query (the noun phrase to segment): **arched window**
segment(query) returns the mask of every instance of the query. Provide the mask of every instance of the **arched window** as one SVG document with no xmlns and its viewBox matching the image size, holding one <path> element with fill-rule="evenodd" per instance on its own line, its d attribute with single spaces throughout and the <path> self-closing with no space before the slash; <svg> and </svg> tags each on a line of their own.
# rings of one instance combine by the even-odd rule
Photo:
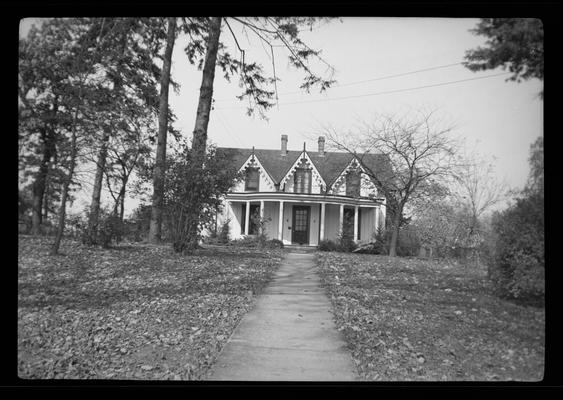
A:
<svg viewBox="0 0 563 400">
<path fill-rule="evenodd" d="M 259 189 L 259 172 L 258 168 L 253 167 L 249 167 L 246 171 L 245 187 L 245 191 L 258 191 Z"/>
</svg>

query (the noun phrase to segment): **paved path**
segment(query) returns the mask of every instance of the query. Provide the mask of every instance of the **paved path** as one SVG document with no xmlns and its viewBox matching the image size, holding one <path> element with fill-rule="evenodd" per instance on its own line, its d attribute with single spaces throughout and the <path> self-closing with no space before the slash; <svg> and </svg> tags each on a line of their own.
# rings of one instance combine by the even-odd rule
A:
<svg viewBox="0 0 563 400">
<path fill-rule="evenodd" d="M 254 309 L 244 316 L 220 355 L 208 379 L 213 380 L 248 381 L 350 381 L 356 379 L 355 369 L 345 343 L 333 323 L 331 305 L 320 284 L 320 280 L 314 269 L 314 254 L 287 253 L 286 257 L 271 283 L 258 298 Z"/>
</svg>

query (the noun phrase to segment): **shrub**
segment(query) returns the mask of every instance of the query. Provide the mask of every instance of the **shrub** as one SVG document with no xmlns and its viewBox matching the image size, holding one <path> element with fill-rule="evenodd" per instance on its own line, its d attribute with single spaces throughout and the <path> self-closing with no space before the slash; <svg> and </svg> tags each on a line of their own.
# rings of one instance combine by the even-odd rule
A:
<svg viewBox="0 0 563 400">
<path fill-rule="evenodd" d="M 113 214 L 108 215 L 104 215 L 101 221 L 99 230 L 98 234 L 99 238 L 99 242 L 103 248 L 109 248 L 112 241 L 118 243 L 121 241 L 123 233 L 123 225 L 121 219 L 117 216 Z"/>
<path fill-rule="evenodd" d="M 252 236 L 248 235 L 250 236 L 244 236 L 243 238 L 234 240 L 230 242 L 231 245 L 241 247 L 258 247 L 261 241 L 262 241 L 260 237 L 258 236 Z"/>
<path fill-rule="evenodd" d="M 230 229 L 229 222 L 230 224 L 230 219 L 228 219 L 222 224 L 221 229 L 218 235 L 218 243 L 224 244 L 228 243 L 229 239 Z"/>
<path fill-rule="evenodd" d="M 282 248 L 284 248 L 284 246 L 283 242 L 277 239 L 270 239 L 272 240 L 268 240 L 263 243 L 263 247 L 271 249 Z"/>
<path fill-rule="evenodd" d="M 357 247 L 357 245 L 352 238 L 346 235 L 344 235 L 339 238 L 339 241 L 337 245 L 337 251 L 342 252 L 350 252 L 354 251 Z"/>
<path fill-rule="evenodd" d="M 503 212 L 495 215 L 493 219 L 494 248 L 492 262 L 489 266 L 488 274 L 497 294 L 501 296 L 527 300 L 542 300 L 545 292 L 545 260 L 543 196 L 533 195 L 525 198 L 518 199 L 516 204 Z"/>
<path fill-rule="evenodd" d="M 321 241 L 320 241 L 318 246 L 318 250 L 323 251 L 337 251 L 338 247 L 338 245 L 334 242 L 330 240 L 326 239 L 325 239 Z"/>
</svg>

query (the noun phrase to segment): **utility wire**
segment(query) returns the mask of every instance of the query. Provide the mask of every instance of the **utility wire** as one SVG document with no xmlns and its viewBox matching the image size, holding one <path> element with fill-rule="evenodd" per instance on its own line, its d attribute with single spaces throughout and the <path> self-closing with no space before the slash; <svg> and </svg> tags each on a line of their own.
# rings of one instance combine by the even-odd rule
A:
<svg viewBox="0 0 563 400">
<path fill-rule="evenodd" d="M 348 96 L 325 99 L 309 100 L 300 101 L 294 102 L 280 103 L 280 105 L 288 105 L 310 103 L 331 101 L 365 97 L 387 94 L 402 92 L 421 89 L 442 86 L 463 82 L 484 79 L 498 76 L 512 74 L 509 72 L 501 73 L 479 77 L 465 79 L 445 82 L 429 85 L 408 88 L 379 92 L 371 93 L 360 95 Z M 243 107 L 237 106 L 235 107 L 229 107 L 217 108 L 222 110 L 229 109 L 240 109 Z"/>
<path fill-rule="evenodd" d="M 384 76 L 365 80 L 358 81 L 337 85 L 332 86 L 332 88 L 352 86 L 368 82 L 383 80 L 398 77 L 439 69 L 447 68 L 463 64 L 461 62 L 426 68 L 413 71 L 406 72 L 398 74 Z M 290 92 L 279 93 L 281 95 L 296 94 L 302 93 L 302 91 L 294 91 Z M 233 98 L 225 98 L 223 99 L 217 99 L 216 102 L 233 101 Z"/>
<path fill-rule="evenodd" d="M 238 144 L 242 147 L 244 147 L 242 143 L 239 139 L 237 135 L 232 132 L 230 128 L 226 126 L 226 122 L 222 116 L 222 114 L 219 109 L 214 109 L 218 111 L 217 115 L 221 124 L 227 133 L 231 138 L 235 139 Z"/>
</svg>

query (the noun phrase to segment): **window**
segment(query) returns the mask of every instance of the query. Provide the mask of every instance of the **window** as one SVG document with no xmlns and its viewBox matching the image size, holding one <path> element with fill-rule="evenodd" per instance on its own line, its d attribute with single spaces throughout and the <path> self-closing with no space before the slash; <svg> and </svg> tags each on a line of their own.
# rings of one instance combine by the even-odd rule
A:
<svg viewBox="0 0 563 400">
<path fill-rule="evenodd" d="M 355 197 L 360 197 L 360 181 L 361 179 L 359 171 L 349 171 L 346 176 L 346 196 Z"/>
<path fill-rule="evenodd" d="M 312 173 L 310 169 L 302 168 L 298 168 L 295 173 L 294 178 L 294 193 L 311 193 L 312 177 Z"/>
<path fill-rule="evenodd" d="M 259 189 L 259 173 L 258 168 L 251 168 L 253 167 L 246 169 L 245 190 L 246 191 L 258 191 Z"/>
</svg>

